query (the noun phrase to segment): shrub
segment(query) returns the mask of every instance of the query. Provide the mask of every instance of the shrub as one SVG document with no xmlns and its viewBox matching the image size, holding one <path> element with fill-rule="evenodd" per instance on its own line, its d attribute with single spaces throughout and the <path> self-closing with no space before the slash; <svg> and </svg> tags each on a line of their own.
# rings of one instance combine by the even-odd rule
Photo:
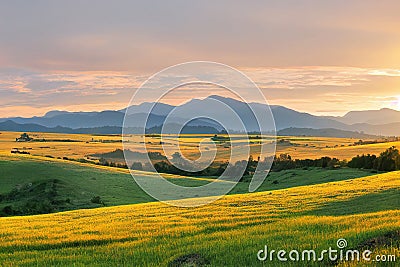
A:
<svg viewBox="0 0 400 267">
<path fill-rule="evenodd" d="M 92 196 L 91 202 L 95 204 L 100 204 L 104 206 L 105 206 L 105 205 L 100 196 L 94 196 L 93 198 Z"/>
<path fill-rule="evenodd" d="M 14 213 L 13 209 L 11 205 L 7 205 L 9 206 L 5 206 L 2 210 L 2 213 L 5 215 L 14 215 Z"/>
<path fill-rule="evenodd" d="M 131 167 L 132 170 L 143 170 L 143 166 L 141 162 L 134 162 Z"/>
</svg>

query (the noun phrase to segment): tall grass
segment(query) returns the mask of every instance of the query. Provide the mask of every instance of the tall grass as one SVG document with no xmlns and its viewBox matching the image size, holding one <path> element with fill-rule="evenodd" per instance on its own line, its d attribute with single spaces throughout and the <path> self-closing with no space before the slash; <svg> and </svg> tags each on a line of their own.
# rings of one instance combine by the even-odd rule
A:
<svg viewBox="0 0 400 267">
<path fill-rule="evenodd" d="M 195 208 L 178 208 L 159 203 L 151 203 L 64 212 L 55 214 L 19 217 L 0 218 L 0 265 L 9 266 L 18 264 L 23 266 L 74 265 L 80 266 L 87 265 L 105 266 L 118 265 L 141 266 L 166 266 L 179 256 L 195 253 L 203 256 L 214 266 L 260 266 L 264 264 L 257 260 L 256 253 L 266 245 L 275 249 L 316 249 L 320 250 L 334 247 L 338 238 L 346 238 L 350 247 L 354 247 L 366 240 L 400 228 L 400 210 L 395 208 L 397 199 L 393 197 L 393 191 L 400 188 L 400 171 L 337 182 L 257 193 L 227 196 L 212 204 Z M 370 200 L 380 202 L 380 208 L 370 212 L 364 208 L 362 202 L 357 205 L 340 205 L 340 203 L 350 203 L 360 198 L 366 203 Z M 321 263 L 301 262 L 283 264 L 287 266 L 320 266 Z M 390 202 L 390 211 L 385 208 L 384 202 Z M 398 253 L 398 245 L 390 249 Z M 274 266 L 280 263 L 275 261 L 267 265 Z M 337 212 L 338 206 L 343 211 L 340 216 Z M 312 211 L 324 209 L 323 214 Z M 383 194 L 377 199 L 377 194 Z"/>
</svg>

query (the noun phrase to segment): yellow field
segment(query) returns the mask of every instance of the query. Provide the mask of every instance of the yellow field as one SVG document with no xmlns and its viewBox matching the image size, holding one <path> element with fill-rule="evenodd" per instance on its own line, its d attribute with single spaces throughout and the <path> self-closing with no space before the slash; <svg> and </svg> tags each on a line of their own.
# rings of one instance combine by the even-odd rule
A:
<svg viewBox="0 0 400 267">
<path fill-rule="evenodd" d="M 400 148 L 400 142 L 389 142 L 374 144 L 348 146 L 358 140 L 353 139 L 339 138 L 313 138 L 312 142 L 305 142 L 308 144 L 312 144 L 316 147 L 283 147 L 277 146 L 277 154 L 284 153 L 290 154 L 293 158 L 300 159 L 314 159 L 324 157 L 324 156 L 335 157 L 341 160 L 347 159 L 348 160 L 357 155 L 366 154 L 372 154 L 379 155 L 380 153 L 393 146 Z M 304 143 L 304 141 L 300 142 L 294 142 L 299 143 Z M 333 146 L 338 145 L 338 148 Z M 328 145 L 330 147 L 325 147 Z"/>
<path fill-rule="evenodd" d="M 87 155 L 100 152 L 108 152 L 116 149 L 117 148 L 121 148 L 121 143 L 110 143 L 92 142 L 92 138 L 95 140 L 120 140 L 121 136 L 98 136 L 75 134 L 35 133 L 29 133 L 30 136 L 35 139 L 69 139 L 78 141 L 80 142 L 15 142 L 15 138 L 19 137 L 21 133 L 11 132 L 1 132 L 0 137 L 0 153 L 10 153 L 12 148 L 17 148 L 21 150 L 25 150 L 29 152 L 33 155 L 39 155 L 41 156 L 50 155 L 54 157 L 60 157 L 83 158 Z"/>
<path fill-rule="evenodd" d="M 30 136 L 36 139 L 58 140 L 67 139 L 76 141 L 78 142 L 62 142 L 58 141 L 40 142 L 16 142 L 15 138 L 19 137 L 21 133 L 15 132 L 0 132 L 0 154 L 5 154 L 9 155 L 11 150 L 14 148 L 28 152 L 35 156 L 39 156 L 66 157 L 74 159 L 85 158 L 92 154 L 106 153 L 118 149 L 122 149 L 121 136 L 115 135 L 64 134 L 52 133 L 30 133 Z M 400 147 L 400 142 L 389 142 L 385 143 L 353 146 L 352 144 L 359 140 L 346 138 L 301 137 L 300 137 L 279 137 L 278 141 L 282 139 L 289 141 L 290 145 L 277 143 L 277 154 L 288 153 L 294 158 L 299 159 L 303 159 L 308 158 L 313 159 L 325 156 L 336 157 L 340 159 L 350 159 L 358 154 L 378 154 L 392 146 Z M 213 149 L 212 142 L 210 138 L 213 135 L 183 135 L 179 139 L 167 136 L 165 145 L 177 150 L 179 142 L 182 154 L 192 159 L 198 158 L 200 154 L 198 145 L 201 140 L 208 140 L 210 149 Z M 159 137 L 155 136 L 153 137 L 146 137 L 146 146 L 149 151 L 154 151 L 163 152 Z M 229 157 L 230 149 L 226 144 L 217 144 L 217 160 L 225 161 Z M 142 136 L 132 136 L 132 143 L 129 143 L 129 148 L 133 151 L 140 151 Z M 254 158 L 257 158 L 260 145 L 256 140 L 251 140 L 251 152 Z M 232 142 L 241 142 L 239 134 L 236 139 Z"/>
<path fill-rule="evenodd" d="M 322 250 L 335 245 L 338 238 L 346 238 L 350 247 L 354 247 L 362 241 L 380 233 L 400 229 L 400 210 L 368 211 L 357 205 L 357 210 L 351 210 L 346 203 L 392 190 L 400 190 L 400 172 L 393 172 L 358 179 L 251 194 L 226 196 L 213 204 L 195 208 L 178 208 L 159 203 L 153 203 L 75 211 L 46 215 L 19 217 L 0 218 L 0 265 L 5 266 L 24 265 L 28 266 L 69 265 L 81 266 L 86 265 L 108 266 L 112 265 L 147 266 L 165 266 L 178 256 L 189 253 L 199 253 L 209 259 L 212 265 L 224 266 L 253 266 L 260 265 L 256 257 L 256 252 L 267 244 L 272 248 L 301 249 L 317 248 Z M 346 212 L 341 215 L 312 215 L 315 211 L 336 203 L 338 208 Z M 399 254 L 399 248 L 379 248 L 380 252 L 384 251 Z M 317 263 L 295 263 L 294 266 L 321 266 Z"/>
</svg>

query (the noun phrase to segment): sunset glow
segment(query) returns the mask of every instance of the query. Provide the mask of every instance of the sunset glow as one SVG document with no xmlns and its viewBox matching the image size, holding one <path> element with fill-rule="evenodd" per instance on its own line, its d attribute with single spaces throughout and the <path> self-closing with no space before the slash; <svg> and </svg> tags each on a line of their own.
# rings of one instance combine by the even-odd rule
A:
<svg viewBox="0 0 400 267">
<path fill-rule="evenodd" d="M 396 109 L 400 111 L 400 96 L 398 96 L 398 98 L 396 102 Z"/>
<path fill-rule="evenodd" d="M 358 266 L 379 263 L 400 267 L 399 227 L 400 217 L 400 0 L 373 0 L 189 1 L 89 0 L 85 1 L 42 0 L 38 1 L 0 1 L 0 266 L 214 266 L 219 267 L 254 266 Z"/>
<path fill-rule="evenodd" d="M 399 1 L 390 1 L 382 5 L 372 1 L 333 1 L 329 4 L 321 2 L 309 4 L 280 1 L 273 4 L 261 1 L 256 4 L 221 2 L 210 9 L 206 3 L 179 3 L 175 1 L 156 9 L 152 3 L 128 1 L 120 5 L 104 1 L 95 6 L 85 1 L 73 9 L 67 1 L 61 1 L 55 10 L 51 1 L 21 5 L 13 1 L 0 4 L 0 24 L 5 25 L 0 32 L 0 117 L 25 116 L 39 116 L 51 110 L 85 111 L 123 108 L 128 102 L 136 88 L 152 75 L 170 66 L 190 61 L 203 60 L 222 63 L 241 70 L 253 80 L 261 89 L 269 103 L 317 115 L 341 116 L 352 110 L 368 110 L 385 108 L 400 109 L 399 100 L 394 99 L 400 87 L 400 54 Z M 157 22 L 148 16 L 150 9 Z M 109 14 L 119 14 L 106 20 Z M 89 14 L 82 10 L 93 10 Z M 171 100 L 170 105 L 178 102 Z"/>
</svg>

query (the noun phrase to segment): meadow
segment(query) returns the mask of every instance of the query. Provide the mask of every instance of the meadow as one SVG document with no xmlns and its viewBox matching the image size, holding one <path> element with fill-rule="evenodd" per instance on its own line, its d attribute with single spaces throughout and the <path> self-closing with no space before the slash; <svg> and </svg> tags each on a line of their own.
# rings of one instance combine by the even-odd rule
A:
<svg viewBox="0 0 400 267">
<path fill-rule="evenodd" d="M 380 263 L 374 262 L 333 262 L 326 260 L 319 262 L 281 262 L 277 260 L 261 262 L 257 259 L 257 252 L 266 245 L 274 250 L 311 249 L 318 251 L 331 247 L 336 248 L 336 239 L 343 238 L 347 239 L 349 249 L 370 249 L 374 254 L 396 255 L 400 259 L 400 172 L 376 173 L 366 170 L 343 168 L 303 168 L 271 172 L 256 193 L 248 193 L 249 181 L 246 179 L 238 183 L 228 195 L 211 204 L 194 208 L 179 208 L 155 201 L 138 187 L 127 169 L 92 164 L 76 161 L 80 159 L 93 159 L 93 154 L 108 153 L 122 148 L 121 136 L 115 135 L 106 136 L 40 133 L 29 134 L 37 141 L 29 142 L 15 142 L 21 133 L 1 132 L 0 137 L 0 209 L 5 217 L 0 217 L 0 266 L 244 266 L 390 266 L 397 266 L 395 262 Z M 348 159 L 363 153 L 379 154 L 390 146 L 400 146 L 400 142 L 385 142 L 373 144 L 357 144 L 358 140 L 342 138 L 298 137 L 279 137 L 277 141 L 277 153 L 288 153 L 294 158 L 316 158 L 327 156 Z M 185 135 L 177 139 L 169 136 L 169 145 L 175 147 L 179 143 L 187 156 L 195 158 L 199 154 L 197 143 L 201 140 L 212 143 L 210 135 Z M 203 185 L 212 181 L 216 177 L 192 177 L 163 174 L 171 182 L 187 187 Z M 160 136 L 147 136 L 147 146 L 153 151 L 160 151 Z M 217 143 L 218 155 L 223 160 L 229 148 L 225 143 Z M 153 172 L 133 171 L 133 175 L 144 176 L 149 179 L 160 179 Z M 256 154 L 260 145 L 255 138 L 251 142 L 252 152 Z M 140 145 L 141 138 L 133 136 L 132 146 Z M 17 148 L 30 154 L 10 154 Z M 243 142 L 240 136 L 235 136 L 234 142 Z M 199 200 L 185 199 L 176 201 L 190 202 Z M 45 213 L 40 215 L 25 215 Z"/>
<path fill-rule="evenodd" d="M 50 210 L 46 209 L 42 212 L 51 212 L 68 210 L 149 202 L 154 200 L 139 188 L 129 173 L 127 169 L 114 168 L 48 158 L 44 157 L 35 157 L 24 155 L 2 156 L 0 158 L 1 179 L 0 184 L 0 196 L 12 196 L 0 202 L 0 211 L 8 206 L 17 211 L 28 204 L 37 203 L 57 202 L 49 206 Z M 345 168 L 334 170 L 326 170 L 319 168 L 312 168 L 305 170 L 288 170 L 277 173 L 273 171 L 257 191 L 273 190 L 304 185 L 308 185 L 354 178 L 368 175 L 372 172 L 362 170 Z M 162 174 L 171 182 L 183 186 L 199 186 L 215 180 L 202 177 L 191 177 Z M 244 193 L 248 192 L 249 181 L 241 182 L 232 190 L 231 194 Z M 149 172 L 135 171 L 134 176 L 145 176 L 151 179 L 160 179 L 153 173 Z M 32 207 L 24 213 L 32 214 L 43 213 L 39 211 L 45 207 Z M 93 203 L 92 198 L 99 196 L 102 203 Z"/>
<path fill-rule="evenodd" d="M 357 262 L 284 262 L 259 262 L 256 253 L 266 245 L 272 249 L 315 249 L 319 251 L 336 246 L 336 240 L 343 237 L 347 240 L 349 248 L 367 248 L 373 251 L 373 255 L 378 253 L 399 255 L 400 216 L 399 205 L 400 171 L 335 182 L 255 193 L 226 196 L 210 205 L 194 208 L 179 208 L 160 203 L 149 203 L 64 212 L 55 214 L 17 217 L 0 218 L 0 261 L 2 266 L 87 266 L 108 266 L 112 265 L 135 266 L 254 266 L 332 266 L 355 266 Z M 397 266 L 392 261 L 383 266 Z M 359 262 L 358 266 L 364 266 L 366 262 Z"/>
</svg>

